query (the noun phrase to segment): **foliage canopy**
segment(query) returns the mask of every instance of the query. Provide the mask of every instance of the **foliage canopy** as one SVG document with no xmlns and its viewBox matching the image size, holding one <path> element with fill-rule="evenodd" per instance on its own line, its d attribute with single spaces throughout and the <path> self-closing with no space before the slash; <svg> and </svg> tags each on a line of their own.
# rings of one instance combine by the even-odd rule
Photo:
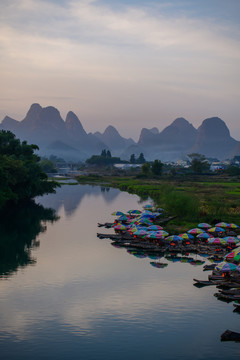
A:
<svg viewBox="0 0 240 360">
<path fill-rule="evenodd" d="M 199 173 L 197 174 L 204 172 L 209 171 L 210 166 L 205 156 L 201 154 L 197 153 L 192 153 L 187 156 L 191 159 L 191 170 L 195 173 Z"/>
<path fill-rule="evenodd" d="M 12 132 L 2 130 L 0 133 L 0 208 L 4 206 L 7 202 L 12 201 L 16 203 L 22 200 L 31 199 L 37 196 L 47 193 L 51 193 L 55 192 L 55 188 L 59 186 L 56 182 L 48 181 L 47 175 L 43 172 L 39 163 L 41 159 L 33 152 L 39 148 L 35 145 L 28 145 L 26 141 L 21 142 Z"/>
</svg>

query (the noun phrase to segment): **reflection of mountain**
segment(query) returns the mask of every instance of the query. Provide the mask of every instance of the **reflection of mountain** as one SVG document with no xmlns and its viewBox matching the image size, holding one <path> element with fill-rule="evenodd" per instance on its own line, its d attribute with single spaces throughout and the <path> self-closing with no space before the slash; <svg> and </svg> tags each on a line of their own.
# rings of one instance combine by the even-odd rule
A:
<svg viewBox="0 0 240 360">
<path fill-rule="evenodd" d="M 5 209 L 5 211 L 0 214 L 1 218 L 0 223 L 0 277 L 4 276 L 5 277 L 9 276 L 19 268 L 35 263 L 35 259 L 31 255 L 31 249 L 40 245 L 36 238 L 39 233 L 44 232 L 46 228 L 43 222 L 50 221 L 52 222 L 57 220 L 54 210 L 50 208 L 46 208 L 31 201 L 27 203 L 21 204 L 17 207 Z"/>
<path fill-rule="evenodd" d="M 61 188 L 57 189 L 57 194 L 50 194 L 36 199 L 36 201 L 40 200 L 39 201 L 42 205 L 46 207 L 50 207 L 54 208 L 58 213 L 62 206 L 67 216 L 71 216 L 77 209 L 80 205 L 83 200 L 86 196 L 96 196 L 94 197 L 102 196 L 107 204 L 112 203 L 120 193 L 119 189 L 89 185 L 62 185 Z"/>
</svg>

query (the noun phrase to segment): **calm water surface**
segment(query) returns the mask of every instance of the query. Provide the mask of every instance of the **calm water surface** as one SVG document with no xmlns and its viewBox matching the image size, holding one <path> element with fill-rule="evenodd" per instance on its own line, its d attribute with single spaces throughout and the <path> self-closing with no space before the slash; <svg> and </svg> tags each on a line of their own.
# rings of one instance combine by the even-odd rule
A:
<svg viewBox="0 0 240 360">
<path fill-rule="evenodd" d="M 2 245 L 0 291 L 0 349 L 1 359 L 149 359 L 240 359 L 240 344 L 232 342 L 220 342 L 220 335 L 227 329 L 240 332 L 240 315 L 233 312 L 233 305 L 219 301 L 213 295 L 216 291 L 216 287 L 197 288 L 193 286 L 193 278 L 207 279 L 209 272 L 203 272 L 202 266 L 193 266 L 188 263 L 174 262 L 160 259 L 169 265 L 163 269 L 151 267 L 151 257 L 140 258 L 129 253 L 123 248 L 114 248 L 108 240 L 98 240 L 96 232 L 110 232 L 103 228 L 98 228 L 97 223 L 110 222 L 113 218 L 110 214 L 116 210 L 142 209 L 138 197 L 113 189 L 106 189 L 84 185 L 69 186 L 65 185 L 54 194 L 37 199 L 45 208 L 54 208 L 59 218 L 44 222 L 39 226 L 40 219 L 51 218 L 51 214 L 35 209 L 25 213 L 22 209 L 22 218 L 11 222 L 2 229 Z M 8 236 L 12 247 L 11 251 L 6 250 L 6 240 Z M 193 255 L 194 259 L 207 260 L 199 256 Z M 35 212 L 40 213 L 39 217 L 34 217 Z"/>
</svg>

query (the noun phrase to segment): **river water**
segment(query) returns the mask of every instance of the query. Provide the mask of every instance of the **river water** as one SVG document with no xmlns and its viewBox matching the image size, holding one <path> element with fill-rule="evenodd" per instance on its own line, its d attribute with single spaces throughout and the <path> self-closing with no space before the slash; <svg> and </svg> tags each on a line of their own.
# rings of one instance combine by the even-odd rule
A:
<svg viewBox="0 0 240 360">
<path fill-rule="evenodd" d="M 111 213 L 116 210 L 126 211 L 133 208 L 142 209 L 138 196 L 116 190 L 87 185 L 66 185 L 58 189 L 57 193 L 37 198 L 36 202 L 47 208 L 54 208 L 57 216 L 42 208 L 20 209 L 17 215 L 4 220 L 5 226 L 1 227 L 0 240 L 1 259 L 0 296 L 0 359 L 52 359 L 82 359 L 86 360 L 105 359 L 185 359 L 240 359 L 240 344 L 232 342 L 220 342 L 220 335 L 227 329 L 240 332 L 240 315 L 233 312 L 233 304 L 219 301 L 213 295 L 216 291 L 215 287 L 196 288 L 193 284 L 193 277 L 206 280 L 209 272 L 203 272 L 202 265 L 195 266 L 185 262 L 175 262 L 161 258 L 168 266 L 162 269 L 151 266 L 150 261 L 161 261 L 131 253 L 125 249 L 112 246 L 110 240 L 101 240 L 96 237 L 97 232 L 110 232 L 106 229 L 98 228 L 97 224 L 112 221 Z M 196 260 L 209 261 L 198 255 L 191 255 Z"/>
</svg>

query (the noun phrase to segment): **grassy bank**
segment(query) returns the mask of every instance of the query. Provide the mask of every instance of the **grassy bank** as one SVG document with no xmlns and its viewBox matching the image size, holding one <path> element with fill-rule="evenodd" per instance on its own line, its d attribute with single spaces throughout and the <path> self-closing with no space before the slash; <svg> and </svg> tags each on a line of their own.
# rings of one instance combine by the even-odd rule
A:
<svg viewBox="0 0 240 360">
<path fill-rule="evenodd" d="M 144 179 L 145 178 L 138 179 L 134 177 L 128 177 L 86 176 L 83 178 L 78 178 L 79 182 L 84 182 L 99 183 L 114 187 L 126 192 L 137 194 L 143 199 L 151 198 L 156 206 L 165 208 L 168 213 L 177 217 L 171 225 L 180 227 L 183 230 L 191 225 L 195 226 L 199 222 L 206 222 L 213 223 L 217 221 L 235 222 L 240 224 L 240 183 L 236 178 L 235 180 L 218 177 L 215 178 L 206 176 L 192 177 L 178 179 L 174 178 Z"/>
</svg>

